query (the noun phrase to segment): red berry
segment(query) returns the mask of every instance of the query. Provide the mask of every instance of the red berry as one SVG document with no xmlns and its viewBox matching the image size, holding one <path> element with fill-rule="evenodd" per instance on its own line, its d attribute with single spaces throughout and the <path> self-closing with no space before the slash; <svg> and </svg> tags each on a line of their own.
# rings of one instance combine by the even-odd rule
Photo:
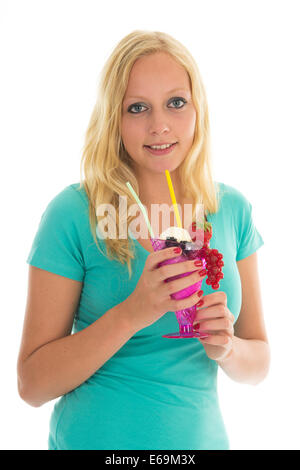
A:
<svg viewBox="0 0 300 470">
<path fill-rule="evenodd" d="M 202 247 L 201 251 L 204 258 L 205 257 L 207 260 L 208 262 L 208 256 L 209 254 L 205 248 L 203 249 Z"/>
<path fill-rule="evenodd" d="M 214 290 L 218 289 L 220 286 L 220 280 L 224 278 L 224 274 L 222 272 L 222 268 L 224 265 L 223 256 L 217 249 L 213 249 L 209 248 L 209 241 L 212 235 L 212 231 L 210 227 L 209 230 L 204 231 L 204 241 L 203 245 L 201 249 L 197 251 L 197 256 L 205 260 L 206 266 L 204 265 L 207 271 L 207 277 L 205 281 L 207 285 L 211 285 Z"/>
<path fill-rule="evenodd" d="M 213 266 L 211 269 L 211 272 L 216 275 L 217 275 L 218 272 L 219 274 L 219 268 L 217 266 Z"/>
<path fill-rule="evenodd" d="M 215 263 L 216 265 L 218 261 L 219 261 L 217 257 L 213 255 L 211 255 L 210 258 L 210 263 L 214 265 Z"/>
</svg>

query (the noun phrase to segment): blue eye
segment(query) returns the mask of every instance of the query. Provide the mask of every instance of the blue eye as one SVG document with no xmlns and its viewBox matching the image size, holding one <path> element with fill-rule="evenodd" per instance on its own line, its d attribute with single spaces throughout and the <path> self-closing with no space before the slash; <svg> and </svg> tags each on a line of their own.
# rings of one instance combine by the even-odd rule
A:
<svg viewBox="0 0 300 470">
<path fill-rule="evenodd" d="M 135 108 L 140 108 L 147 107 L 140 103 L 137 103 L 132 105 L 128 108 L 128 112 L 129 112 L 132 114 L 140 114 L 140 112 L 132 112 L 132 109 Z M 184 106 L 187 102 L 184 98 L 176 97 L 177 98 L 173 98 L 170 102 L 172 103 L 181 101 L 184 103 L 181 107 L 175 106 L 175 109 L 180 109 L 184 107 Z"/>
<path fill-rule="evenodd" d="M 133 108 L 137 108 L 146 107 L 140 104 L 133 104 L 135 105 L 131 105 L 128 109 L 129 112 L 133 114 L 139 114 L 139 112 L 133 112 L 131 111 Z"/>
<path fill-rule="evenodd" d="M 183 98 L 175 98 L 170 102 L 176 102 L 181 101 L 185 104 L 186 104 L 186 100 Z M 183 107 L 185 105 L 183 105 L 179 107 L 179 109 Z"/>
</svg>

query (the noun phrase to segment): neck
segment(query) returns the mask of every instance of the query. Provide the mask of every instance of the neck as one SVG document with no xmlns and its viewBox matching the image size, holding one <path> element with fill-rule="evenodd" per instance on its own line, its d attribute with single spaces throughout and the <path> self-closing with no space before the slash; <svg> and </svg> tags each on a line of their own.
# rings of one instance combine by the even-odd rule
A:
<svg viewBox="0 0 300 470">
<path fill-rule="evenodd" d="M 169 189 L 166 178 L 165 173 L 161 173 L 157 174 L 152 174 L 151 177 L 143 176 L 138 176 L 139 190 L 139 196 L 141 201 L 146 207 L 150 207 L 152 203 L 153 204 L 166 204 L 170 206 L 172 205 L 172 201 Z M 182 205 L 183 201 L 183 192 L 179 176 L 177 172 L 170 172 L 171 177 L 175 195 L 177 203 Z"/>
<path fill-rule="evenodd" d="M 176 220 L 172 201 L 165 173 L 161 173 L 157 174 L 152 174 L 150 179 L 149 177 L 138 178 L 139 188 L 139 197 L 142 203 L 146 208 L 150 223 L 155 234 L 157 236 L 164 230 L 169 227 L 178 225 Z M 182 220 L 182 224 L 184 224 L 184 204 L 188 202 L 184 197 L 178 173 L 170 173 L 173 187 L 177 203 L 179 207 L 180 216 Z M 165 205 L 169 207 L 170 211 L 166 217 L 165 209 L 160 209 L 158 219 L 156 215 L 155 217 L 156 211 L 152 205 L 153 204 L 157 204 L 158 206 Z M 191 221 L 189 223 L 190 226 Z"/>
</svg>

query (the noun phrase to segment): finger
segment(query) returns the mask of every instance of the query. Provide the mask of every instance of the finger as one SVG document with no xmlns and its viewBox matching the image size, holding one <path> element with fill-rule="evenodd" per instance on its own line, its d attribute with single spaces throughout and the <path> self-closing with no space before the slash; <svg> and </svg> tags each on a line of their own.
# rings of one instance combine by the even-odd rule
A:
<svg viewBox="0 0 300 470">
<path fill-rule="evenodd" d="M 219 319 L 207 320 L 196 323 L 199 325 L 199 329 L 204 330 L 225 330 L 231 333 L 232 329 L 232 322 L 227 318 L 221 318 Z M 195 324 L 195 319 L 194 321 L 194 326 Z"/>
<path fill-rule="evenodd" d="M 202 298 L 204 302 L 201 307 L 202 308 L 197 309 L 195 317 L 195 321 L 197 320 L 201 320 L 215 318 L 228 318 L 231 322 L 234 321 L 234 317 L 228 308 L 222 304 L 219 304 L 208 307 L 206 307 L 206 297 L 208 296 L 203 296 L 203 298 Z"/>
<path fill-rule="evenodd" d="M 166 281 L 171 282 L 172 279 L 176 279 L 180 274 L 182 278 L 183 277 L 187 276 L 195 272 L 201 272 L 202 278 L 206 277 L 207 273 L 203 267 L 199 265 L 195 265 L 195 260 L 184 261 L 177 257 L 170 263 L 161 265 L 158 269 L 154 270 L 151 274 L 155 275 L 158 281 Z"/>
<path fill-rule="evenodd" d="M 217 346 L 229 346 L 232 341 L 232 340 L 229 336 L 225 335 L 210 335 L 206 338 L 202 338 L 204 339 L 199 338 L 199 340 L 203 343 L 212 345 Z"/>
<path fill-rule="evenodd" d="M 172 248 L 167 248 L 161 249 L 152 253 L 150 253 L 146 260 L 146 264 L 148 269 L 151 271 L 159 267 L 160 263 L 164 262 L 167 260 L 175 258 L 181 255 L 182 251 L 180 247 L 170 247 Z M 179 248 L 180 249 L 180 253 L 176 252 Z"/>
<path fill-rule="evenodd" d="M 173 299 L 182 299 L 182 290 L 186 288 L 190 288 L 186 294 L 191 293 L 196 289 L 199 290 L 201 289 L 201 282 L 205 276 L 201 274 L 201 271 L 195 271 L 195 272 L 179 279 L 168 282 L 166 284 L 164 287 L 164 291 L 170 295 L 173 295 Z"/>
<path fill-rule="evenodd" d="M 217 292 L 211 294 L 207 294 L 204 299 L 205 300 L 204 307 L 208 307 L 220 304 L 225 305 L 223 306 L 227 307 L 227 296 L 225 292 L 221 291 L 217 291 Z"/>
<path fill-rule="evenodd" d="M 202 297 L 203 293 L 204 292 L 200 290 L 195 292 L 191 295 L 180 300 L 173 300 L 176 296 L 176 294 L 171 296 L 172 301 L 169 304 L 168 310 L 173 311 L 181 310 L 194 307 L 197 302 L 198 300 L 199 302 L 199 297 Z"/>
</svg>

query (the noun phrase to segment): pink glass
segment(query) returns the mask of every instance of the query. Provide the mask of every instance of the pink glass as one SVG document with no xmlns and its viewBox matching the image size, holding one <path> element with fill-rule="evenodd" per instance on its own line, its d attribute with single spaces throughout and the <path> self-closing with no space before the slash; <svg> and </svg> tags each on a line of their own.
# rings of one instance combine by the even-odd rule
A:
<svg viewBox="0 0 300 470">
<path fill-rule="evenodd" d="M 196 313 L 196 305 L 192 306 L 192 307 L 181 310 L 175 311 L 176 316 L 179 326 L 179 332 L 163 335 L 164 338 L 206 338 L 208 335 L 200 330 L 193 331 L 193 323 Z M 200 257 L 197 252 L 201 247 L 195 243 L 190 242 L 187 245 L 189 249 L 183 249 L 181 254 L 176 257 L 160 262 L 157 267 L 168 264 L 172 264 L 192 259 L 202 259 L 204 269 L 206 265 L 205 259 Z M 201 289 L 202 280 L 199 280 L 198 282 L 183 289 L 175 293 L 171 294 L 171 298 L 178 300 L 188 297 L 197 291 Z M 166 240 L 154 239 L 150 237 L 151 242 L 154 250 L 157 251 L 167 248 Z M 172 277 L 165 280 L 167 282 L 183 277 L 188 276 L 192 272 L 187 272 Z M 175 242 L 174 247 L 179 246 L 179 242 Z"/>
</svg>

